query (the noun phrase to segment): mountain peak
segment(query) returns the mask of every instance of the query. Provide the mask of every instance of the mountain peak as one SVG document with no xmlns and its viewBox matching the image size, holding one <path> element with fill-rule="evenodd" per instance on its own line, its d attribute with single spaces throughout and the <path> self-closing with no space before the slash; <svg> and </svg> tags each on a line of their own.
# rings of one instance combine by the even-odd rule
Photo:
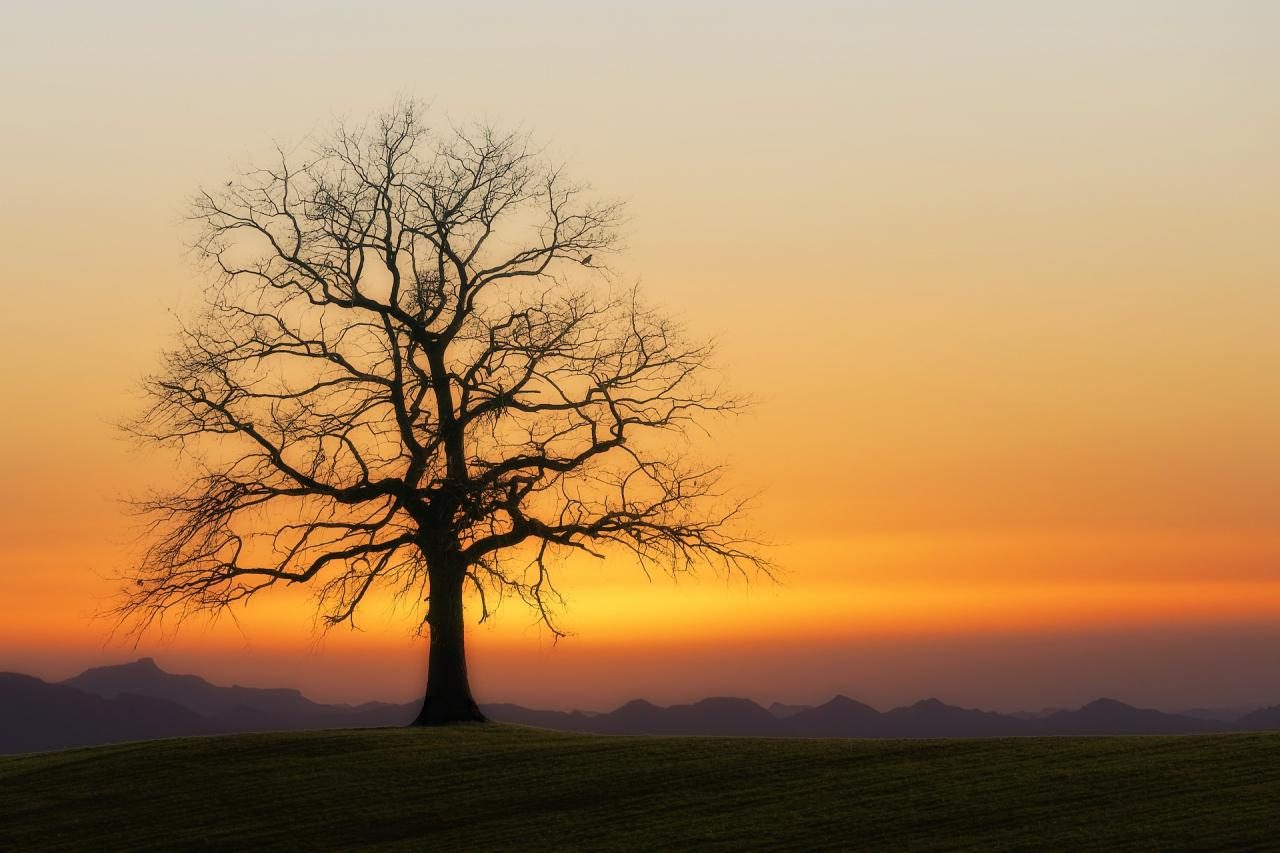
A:
<svg viewBox="0 0 1280 853">
<path fill-rule="evenodd" d="M 871 707 L 844 694 L 837 694 L 825 703 L 817 707 L 831 711 L 848 711 L 869 712 L 878 713 Z"/>
<path fill-rule="evenodd" d="M 774 702 L 766 709 L 775 716 L 781 719 L 790 717 L 806 711 L 812 710 L 813 706 L 800 704 L 790 704 L 779 702 Z"/>
<path fill-rule="evenodd" d="M 200 714 L 211 715 L 234 712 L 243 707 L 276 714 L 305 714 L 326 713 L 325 709 L 309 700 L 294 688 L 260 688 L 237 686 L 226 687 L 213 684 L 196 675 L 171 673 L 161 669 L 152 657 L 143 657 L 133 662 L 91 668 L 67 680 L 63 684 L 108 698 L 127 693 L 154 697 L 174 702 Z"/>
<path fill-rule="evenodd" d="M 118 686 L 136 686 L 140 684 L 147 684 L 172 678 L 183 678 L 183 676 L 176 676 L 161 669 L 153 657 L 147 656 L 131 662 L 116 664 L 108 664 L 89 668 L 65 682 L 74 686 L 81 686 L 94 683 L 107 684 Z M 185 678 L 198 678 L 192 675 Z"/>
<path fill-rule="evenodd" d="M 627 702 L 617 708 L 614 713 L 625 711 L 658 711 L 662 710 L 656 705 L 644 699 L 637 698 Z"/>
<path fill-rule="evenodd" d="M 1104 711 L 1133 710 L 1135 707 L 1128 704 L 1111 698 L 1104 697 L 1095 700 L 1081 707 L 1080 711 Z"/>
</svg>

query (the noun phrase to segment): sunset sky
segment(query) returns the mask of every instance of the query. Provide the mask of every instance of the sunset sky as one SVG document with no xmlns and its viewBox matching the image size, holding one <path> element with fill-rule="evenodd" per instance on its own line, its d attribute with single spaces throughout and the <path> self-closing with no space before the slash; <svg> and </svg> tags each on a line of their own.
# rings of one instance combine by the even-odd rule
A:
<svg viewBox="0 0 1280 853">
<path fill-rule="evenodd" d="M 271 148 L 411 96 L 429 101 L 440 123 L 480 118 L 529 131 L 601 195 L 628 203 L 627 250 L 615 266 L 698 333 L 716 336 L 729 381 L 757 401 L 747 417 L 716 426 L 715 451 L 731 464 L 736 487 L 760 495 L 751 521 L 781 568 L 778 579 L 646 579 L 625 557 L 564 567 L 568 638 L 555 644 L 514 601 L 469 635 L 476 698 L 546 707 L 607 707 L 636 696 L 673 702 L 718 694 L 807 703 L 842 692 L 884 708 L 928 696 L 1002 710 L 1082 703 L 1100 695 L 1166 708 L 1280 702 L 1280 3 L 1266 2 L 749 2 L 541 3 L 260 3 L 18 2 L 7 5 L 0 40 L 0 288 L 0 603 L 0 668 L 62 679 L 89 665 L 153 654 L 163 667 L 231 683 L 298 686 L 318 700 L 407 699 L 422 690 L 426 655 L 408 612 L 371 611 L 359 631 L 316 632 L 305 595 L 279 595 L 222 621 L 144 637 L 136 650 L 99 618 L 138 543 L 119 499 L 174 480 L 169 457 L 135 447 L 113 427 L 139 406 L 138 387 L 203 282 L 185 251 L 184 202 Z"/>
</svg>

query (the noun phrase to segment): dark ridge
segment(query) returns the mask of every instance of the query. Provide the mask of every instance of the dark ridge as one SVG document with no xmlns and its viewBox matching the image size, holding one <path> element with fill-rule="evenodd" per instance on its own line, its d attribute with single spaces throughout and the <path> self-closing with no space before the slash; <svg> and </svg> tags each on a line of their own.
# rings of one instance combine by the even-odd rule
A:
<svg viewBox="0 0 1280 853">
<path fill-rule="evenodd" d="M 786 733 L 796 736 L 817 737 L 875 737 L 881 728 L 883 716 L 876 709 L 843 695 L 838 695 L 824 704 L 799 711 L 783 720 Z"/>
<path fill-rule="evenodd" d="M 372 702 L 356 705 L 327 705 L 311 701 L 296 690 L 217 686 L 197 676 L 166 673 L 149 657 L 128 664 L 94 668 L 57 685 L 24 674 L 0 674 L 0 753 L 14 753 L 172 736 L 289 730 L 404 726 L 414 719 L 420 703 L 395 704 Z M 933 697 L 883 713 L 842 694 L 819 706 L 762 706 L 746 698 L 716 697 L 665 707 L 638 698 L 605 713 L 540 710 L 509 703 L 485 705 L 482 711 L 495 721 L 542 728 L 598 734 L 872 738 L 999 737 L 1022 735 L 1074 735 L 1187 734 L 1280 729 L 1280 705 L 1244 714 L 1236 723 L 1135 707 L 1106 697 L 1074 710 L 1005 714 L 951 706 Z"/>
<path fill-rule="evenodd" d="M 1071 735 L 1185 734 L 1229 731 L 1233 727 L 1225 723 L 1170 714 L 1151 709 L 1142 709 L 1108 698 L 1102 698 L 1089 703 L 1076 711 L 1059 711 L 1034 722 L 1035 732 L 1040 734 Z"/>
<path fill-rule="evenodd" d="M 155 738 L 210 734 L 215 730 L 206 718 L 177 704 L 160 699 L 126 693 L 108 699 L 66 686 L 51 684 L 30 676 L 13 673 L 0 673 L 0 753 L 22 753 Z"/>
<path fill-rule="evenodd" d="M 1245 731 L 1257 731 L 1280 730 L 1280 705 L 1257 710 L 1247 714 L 1236 721 L 1235 728 Z"/>
<path fill-rule="evenodd" d="M 108 698 L 127 692 L 169 700 L 203 715 L 229 713 L 240 707 L 293 717 L 312 715 L 323 716 L 333 713 L 334 707 L 312 702 L 294 688 L 254 688 L 235 685 L 228 687 L 214 685 L 199 676 L 171 674 L 160 669 L 152 658 L 142 658 L 132 663 L 92 668 L 61 683 Z"/>
</svg>

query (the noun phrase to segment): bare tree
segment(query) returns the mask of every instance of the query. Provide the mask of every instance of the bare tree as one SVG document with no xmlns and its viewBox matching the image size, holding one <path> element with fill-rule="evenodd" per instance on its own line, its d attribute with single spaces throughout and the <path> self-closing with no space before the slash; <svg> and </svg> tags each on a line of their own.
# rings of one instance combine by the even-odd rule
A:
<svg viewBox="0 0 1280 853">
<path fill-rule="evenodd" d="M 463 587 L 474 587 L 482 621 L 503 594 L 514 593 L 534 608 L 554 633 L 554 562 L 575 550 L 601 557 L 608 546 L 623 546 L 649 571 L 752 570 L 764 565 L 751 543 L 730 532 L 740 507 L 717 494 L 718 467 L 690 464 L 673 441 L 707 413 L 733 412 L 740 400 L 718 393 L 707 368 L 710 346 L 686 340 L 671 321 L 602 281 L 602 258 L 615 248 L 619 207 L 594 201 L 530 148 L 525 137 L 478 127 L 433 134 L 411 104 L 355 130 L 341 126 L 303 159 L 286 154 L 197 199 L 198 250 L 213 271 L 205 305 L 146 384 L 151 404 L 129 428 L 141 437 L 184 449 L 199 466 L 184 488 L 138 502 L 148 519 L 149 547 L 137 565 L 120 611 L 141 630 L 165 617 L 225 609 L 278 585 L 311 583 L 325 624 L 350 622 L 372 589 L 384 588 L 423 604 L 430 643 L 427 690 L 418 725 L 483 719 L 470 693 L 464 652 Z"/>
</svg>

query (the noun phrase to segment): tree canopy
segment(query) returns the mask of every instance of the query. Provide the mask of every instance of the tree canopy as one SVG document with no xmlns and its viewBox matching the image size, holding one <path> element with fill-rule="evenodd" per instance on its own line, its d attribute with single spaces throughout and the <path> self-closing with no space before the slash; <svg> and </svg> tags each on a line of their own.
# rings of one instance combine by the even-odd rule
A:
<svg viewBox="0 0 1280 853">
<path fill-rule="evenodd" d="M 742 503 L 720 494 L 720 467 L 697 462 L 679 439 L 712 415 L 737 412 L 743 399 L 722 391 L 710 366 L 712 350 L 609 276 L 607 260 L 618 245 L 621 206 L 600 201 L 534 150 L 526 136 L 477 125 L 434 132 L 417 105 L 407 104 L 356 128 L 341 125 L 301 156 L 279 150 L 274 160 L 197 197 L 192 214 L 200 229 L 195 250 L 211 271 L 202 309 L 183 323 L 179 341 L 146 384 L 150 405 L 128 428 L 145 439 L 181 448 L 195 466 L 178 489 L 140 500 L 150 534 L 121 609 L 143 627 L 165 616 L 224 609 L 280 585 L 311 583 L 326 624 L 353 621 L 369 592 L 381 587 L 420 603 L 432 643 L 432 680 L 439 657 L 457 657 L 466 691 L 461 622 L 463 585 L 476 591 L 482 620 L 498 598 L 512 593 L 534 608 L 557 634 L 555 566 L 566 554 L 622 548 L 647 571 L 685 572 L 704 564 L 732 572 L 767 568 L 755 545 L 737 530 Z"/>
</svg>

